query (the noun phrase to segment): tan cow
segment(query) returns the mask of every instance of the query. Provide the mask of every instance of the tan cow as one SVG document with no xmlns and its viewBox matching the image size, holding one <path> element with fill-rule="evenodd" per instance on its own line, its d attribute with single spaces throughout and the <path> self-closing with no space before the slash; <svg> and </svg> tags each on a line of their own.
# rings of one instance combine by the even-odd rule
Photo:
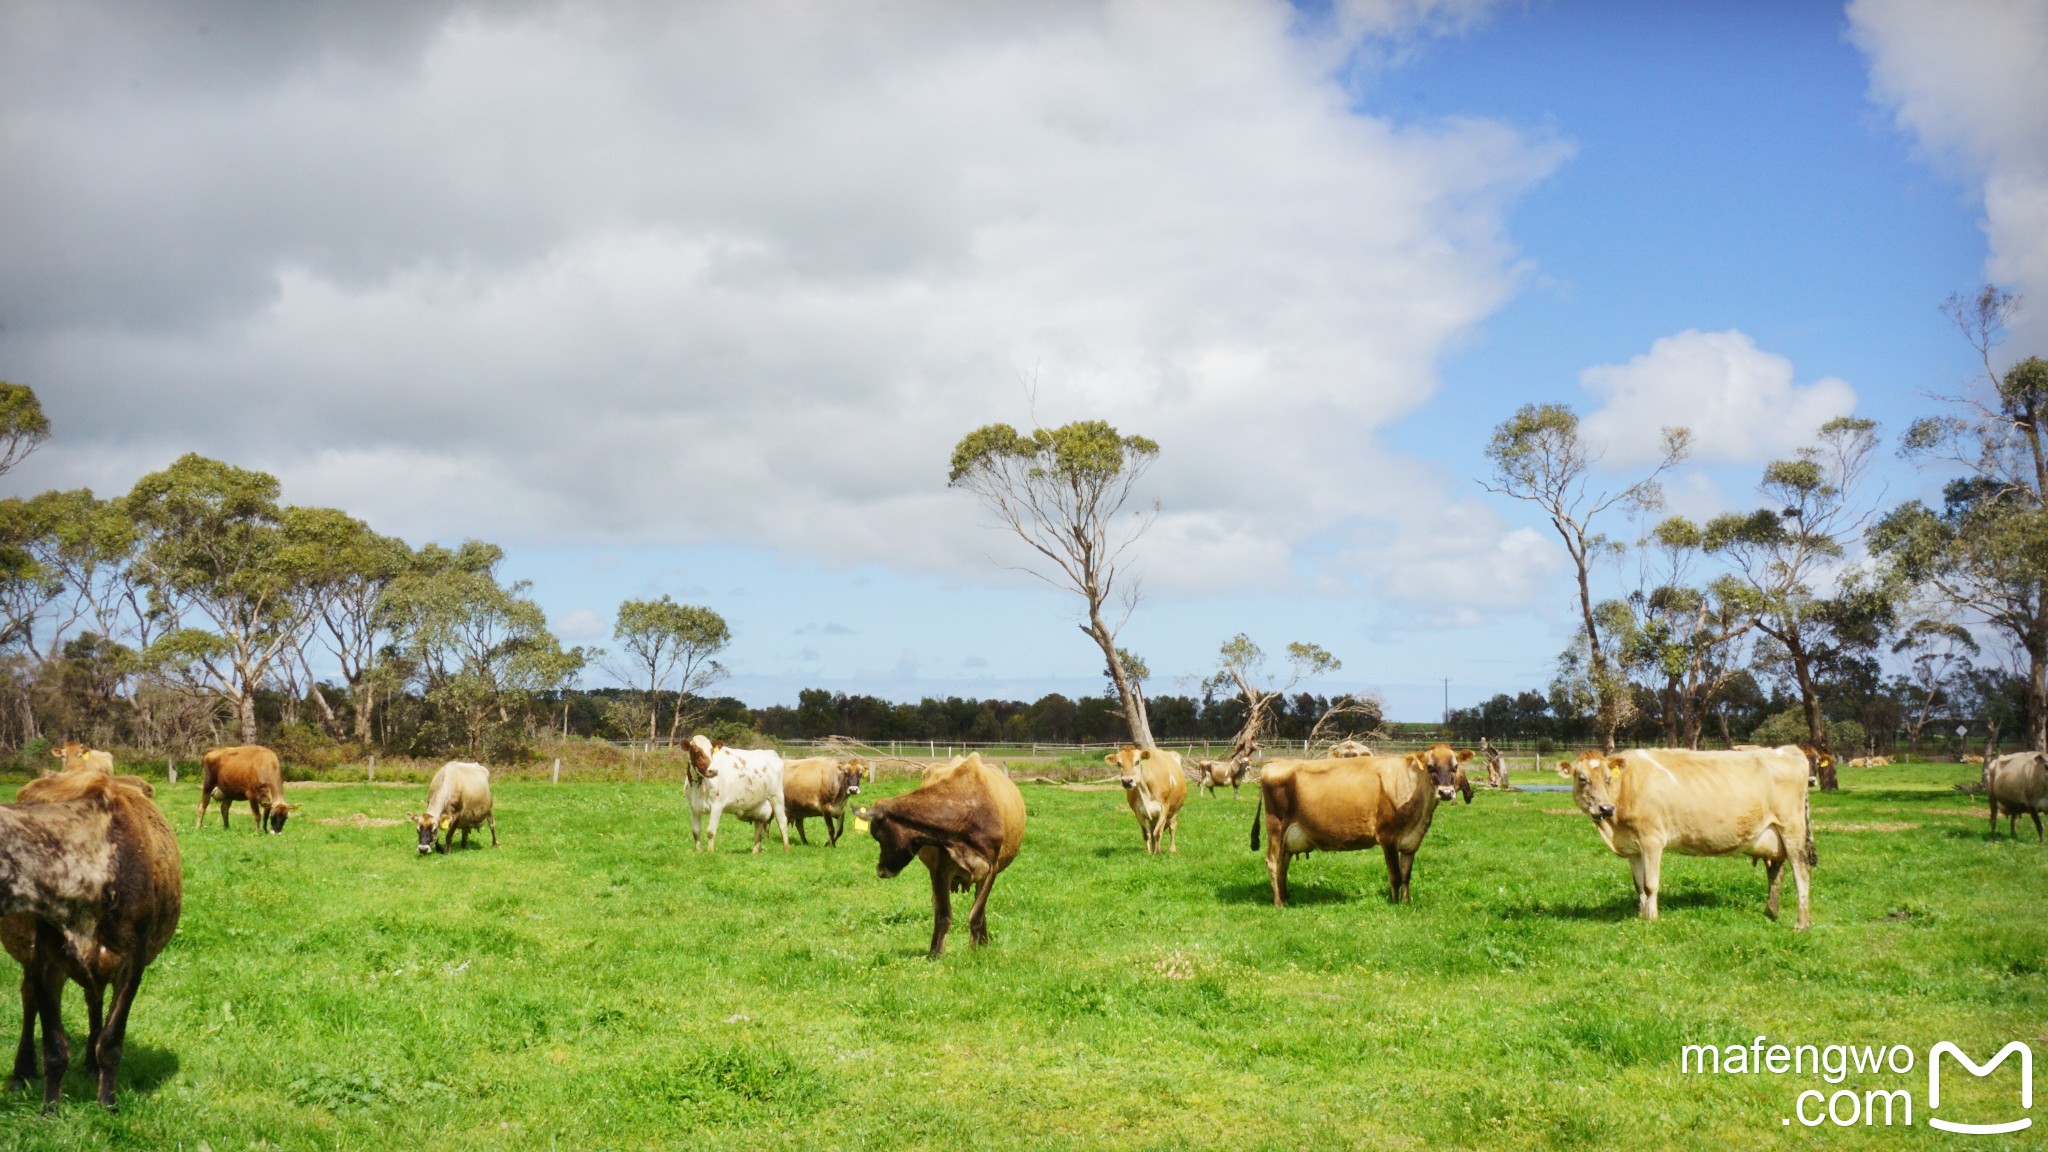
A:
<svg viewBox="0 0 2048 1152">
<path fill-rule="evenodd" d="M 813 816 L 823 818 L 828 835 L 828 846 L 835 846 L 844 826 L 843 815 L 847 797 L 858 794 L 864 763 L 860 759 L 842 760 L 830 756 L 785 761 L 782 785 L 786 818 L 795 825 L 803 843 L 808 844 L 804 821 Z"/>
<path fill-rule="evenodd" d="M 1230 787 L 1235 795 L 1249 773 L 1249 762 L 1235 759 L 1198 761 L 1192 773 L 1193 778 L 1205 795 L 1213 796 L 1216 790 L 1226 786 Z"/>
<path fill-rule="evenodd" d="M 441 766 L 431 781 L 427 811 L 410 816 L 418 833 L 417 850 L 420 855 L 448 851 L 454 844 L 455 832 L 461 832 L 463 848 L 468 846 L 471 829 L 488 825 L 492 847 L 498 846 L 488 769 L 476 763 L 452 761 Z"/>
<path fill-rule="evenodd" d="M 1977 754 L 1966 754 L 1960 757 L 1960 763 L 1967 764 L 1976 764 L 1981 765 L 1986 763 L 1985 757 Z"/>
<path fill-rule="evenodd" d="M 204 753 L 200 806 L 195 830 L 202 828 L 209 801 L 219 799 L 224 830 L 228 827 L 230 810 L 233 802 L 247 800 L 256 828 L 280 835 L 291 812 L 297 811 L 299 806 L 287 804 L 279 759 L 273 751 L 264 746 L 248 745 L 214 749 Z"/>
<path fill-rule="evenodd" d="M 931 876 L 934 926 L 929 956 L 941 957 L 952 918 L 950 893 L 977 890 L 969 920 L 971 942 L 978 947 L 989 941 L 985 910 L 996 878 L 1019 853 L 1027 819 L 1022 794 L 1004 772 L 983 764 L 977 752 L 927 772 L 917 789 L 856 811 L 856 829 L 865 828 L 881 846 L 876 875 L 885 880 L 894 877 L 914 859 L 923 861 Z"/>
<path fill-rule="evenodd" d="M 1414 857 L 1429 828 L 1436 805 L 1461 792 L 1469 805 L 1473 792 L 1460 767 L 1473 754 L 1439 742 L 1426 750 L 1405 755 L 1268 761 L 1261 771 L 1261 796 L 1251 833 L 1251 847 L 1259 848 L 1262 810 L 1266 844 L 1266 859 L 1275 907 L 1287 905 L 1287 874 L 1290 857 L 1316 850 L 1349 851 L 1380 845 L 1386 862 L 1392 903 L 1407 903 Z"/>
<path fill-rule="evenodd" d="M 113 759 L 109 751 L 91 749 L 75 740 L 51 749 L 51 755 L 60 761 L 59 772 L 69 772 L 85 770 L 95 770 L 113 773 Z"/>
<path fill-rule="evenodd" d="M 1373 752 L 1370 746 L 1361 741 L 1354 739 L 1347 739 L 1332 746 L 1327 753 L 1330 758 L 1351 758 L 1372 756 Z"/>
<path fill-rule="evenodd" d="M 1126 794 L 1127 802 L 1137 819 L 1148 853 L 1159 854 L 1162 836 L 1168 841 L 1168 851 L 1177 854 L 1177 830 L 1178 816 L 1186 798 L 1186 781 L 1179 754 L 1168 750 L 1142 749 L 1126 743 L 1119 751 L 1105 755 L 1105 761 L 1118 767 L 1118 779 Z"/>
<path fill-rule="evenodd" d="M 1716 752 L 1679 749 L 1633 749 L 1610 756 L 1591 750 L 1557 766 L 1560 774 L 1571 780 L 1575 804 L 1593 820 L 1603 843 L 1631 862 L 1641 918 L 1657 920 L 1661 857 L 1666 850 L 1697 856 L 1746 855 L 1766 861 L 1768 884 L 1766 913 L 1776 920 L 1784 864 L 1792 863 L 1799 911 L 1795 931 L 1810 925 L 1809 884 L 1817 854 L 1811 834 L 1808 788 L 1814 766 L 1798 746 L 1785 746 L 1773 750 Z"/>
<path fill-rule="evenodd" d="M 2030 816 L 2037 830 L 2037 843 L 2043 840 L 2042 812 L 2048 808 L 2048 754 L 2029 751 L 1999 757 L 1988 765 L 1984 777 L 1990 808 L 1990 830 L 1995 836 L 1997 819 L 2002 808 L 2009 819 L 2009 833 L 2016 836 L 2017 816 L 2024 813 Z"/>
<path fill-rule="evenodd" d="M 61 1016 L 64 980 L 84 978 L 89 1006 L 107 988 L 114 993 L 104 1019 L 88 1037 L 87 1066 L 97 1073 L 99 1102 L 111 1112 L 129 1013 L 144 970 L 175 933 L 182 904 L 181 863 L 174 835 L 150 796 L 106 772 L 88 771 L 58 776 L 52 789 L 0 807 L 0 917 L 30 916 L 35 935 L 24 963 L 23 1006 L 41 1025 L 44 1111 L 54 1108 L 71 1056 Z M 17 1051 L 16 1081 L 34 1073 Z"/>
</svg>

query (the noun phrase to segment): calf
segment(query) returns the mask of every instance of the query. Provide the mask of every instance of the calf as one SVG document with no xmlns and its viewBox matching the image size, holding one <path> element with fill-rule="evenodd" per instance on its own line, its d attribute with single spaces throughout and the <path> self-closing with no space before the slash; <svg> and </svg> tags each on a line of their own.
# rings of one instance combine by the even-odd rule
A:
<svg viewBox="0 0 2048 1152">
<path fill-rule="evenodd" d="M 70 772 L 84 770 L 95 770 L 112 773 L 113 763 L 111 752 L 91 749 L 75 741 L 71 741 L 50 750 L 52 755 L 60 761 L 59 772 Z"/>
<path fill-rule="evenodd" d="M 479 826 L 488 826 L 493 847 L 498 846 L 488 769 L 476 763 L 452 761 L 441 766 L 431 781 L 427 811 L 411 816 L 418 833 L 417 850 L 420 855 L 447 852 L 454 844 L 455 832 L 461 832 L 463 847 L 467 847 L 471 830 Z"/>
<path fill-rule="evenodd" d="M 2042 812 L 2048 805 L 2048 754 L 2028 751 L 2000 757 L 1987 766 L 1984 777 L 1990 808 L 1990 831 L 1995 836 L 1997 819 L 2002 808 L 2009 819 L 2009 833 L 2016 836 L 2017 816 L 2024 813 L 2030 816 L 2037 830 L 2037 843 L 2043 840 Z"/>
<path fill-rule="evenodd" d="M 843 814 L 848 795 L 858 794 L 864 763 L 858 759 L 844 761 L 831 757 L 814 757 L 785 762 L 783 778 L 784 809 L 787 819 L 794 822 L 803 843 L 808 844 L 805 821 L 812 816 L 822 817 L 829 837 L 828 846 L 835 846 L 844 826 Z"/>
<path fill-rule="evenodd" d="M 298 805 L 287 805 L 279 760 L 273 751 L 264 746 L 247 745 L 214 749 L 204 753 L 199 814 L 194 830 L 202 827 L 209 801 L 219 799 L 224 830 L 229 827 L 230 808 L 234 802 L 245 800 L 249 803 L 255 827 L 280 835 L 291 812 L 298 811 Z"/>
<path fill-rule="evenodd" d="M 760 852 L 766 825 L 772 820 L 780 831 L 785 852 L 789 851 L 787 811 L 784 804 L 784 763 L 779 754 L 771 750 L 739 750 L 699 734 L 693 736 L 686 746 L 689 757 L 686 792 L 691 812 L 693 839 L 699 850 L 715 851 L 715 839 L 721 815 L 730 807 L 738 817 L 755 825 L 754 853 Z"/>
<path fill-rule="evenodd" d="M 979 947 L 989 941 L 985 910 L 996 878 L 1018 856 L 1027 818 L 1021 794 L 1005 773 L 984 764 L 976 752 L 927 772 L 917 789 L 856 812 L 856 830 L 868 830 L 881 846 L 876 875 L 885 880 L 894 877 L 914 859 L 922 860 L 931 876 L 934 925 L 929 957 L 940 958 L 952 919 L 950 894 L 975 887 L 976 895 L 969 919 L 971 943 Z"/>
<path fill-rule="evenodd" d="M 0 806 L 0 917 L 30 916 L 35 924 L 24 962 L 23 1001 L 25 1015 L 32 1012 L 41 1026 L 44 1111 L 54 1108 L 71 1055 L 61 1016 L 62 989 L 67 976 L 86 986 L 89 1006 L 108 987 L 114 992 L 103 1021 L 88 1037 L 87 1064 L 98 1073 L 98 1102 L 114 1111 L 115 1089 L 128 1018 L 144 970 L 175 933 L 182 902 L 181 863 L 174 835 L 150 796 L 108 773 L 82 772 L 62 788 L 32 795 L 29 801 Z M 33 1061 L 19 1050 L 13 1075 L 17 1082 L 34 1073 Z"/>
<path fill-rule="evenodd" d="M 1177 818 L 1186 798 L 1186 783 L 1179 754 L 1169 751 L 1141 748 L 1126 744 L 1119 751 L 1105 756 L 1105 761 L 1118 767 L 1120 784 L 1125 790 L 1127 802 L 1137 819 L 1148 853 L 1159 854 L 1162 835 L 1168 840 L 1168 851 L 1177 854 Z"/>
<path fill-rule="evenodd" d="M 1665 849 L 1696 856 L 1746 855 L 1765 860 L 1768 880 L 1766 913 L 1777 919 L 1783 867 L 1791 861 L 1800 913 L 1794 930 L 1805 930 L 1810 924 L 1809 884 L 1817 853 L 1811 834 L 1808 788 L 1813 770 L 1811 756 L 1794 745 L 1766 751 L 1703 752 L 1680 749 L 1633 749 L 1611 756 L 1587 750 L 1574 762 L 1559 762 L 1559 773 L 1571 779 L 1575 803 L 1592 821 L 1606 846 L 1631 862 L 1641 918 L 1657 920 L 1661 857 Z"/>
<path fill-rule="evenodd" d="M 1406 755 L 1268 761 L 1261 772 L 1261 797 L 1251 832 L 1251 847 L 1259 848 L 1261 810 L 1267 837 L 1266 859 L 1275 907 L 1285 907 L 1288 895 L 1287 876 L 1290 857 L 1315 850 L 1348 851 L 1380 845 L 1387 868 L 1392 903 L 1408 903 L 1414 855 L 1429 829 L 1437 803 L 1461 793 L 1469 805 L 1473 793 L 1459 766 L 1473 754 L 1439 743 L 1426 750 Z"/>
</svg>

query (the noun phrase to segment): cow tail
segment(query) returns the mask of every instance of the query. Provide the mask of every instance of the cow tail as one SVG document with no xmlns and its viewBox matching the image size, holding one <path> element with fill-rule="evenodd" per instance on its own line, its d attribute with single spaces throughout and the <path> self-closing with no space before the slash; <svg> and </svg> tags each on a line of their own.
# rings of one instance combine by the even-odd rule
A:
<svg viewBox="0 0 2048 1152">
<path fill-rule="evenodd" d="M 1255 851 L 1260 848 L 1260 832 L 1263 801 L 1262 794 L 1255 806 L 1255 812 L 1250 834 L 1250 848 Z"/>
<path fill-rule="evenodd" d="M 1817 849 L 1813 836 L 1811 814 L 1810 793 L 1803 797 L 1805 803 L 1805 832 L 1804 855 L 1809 868 L 1816 867 L 1818 862 Z"/>
</svg>

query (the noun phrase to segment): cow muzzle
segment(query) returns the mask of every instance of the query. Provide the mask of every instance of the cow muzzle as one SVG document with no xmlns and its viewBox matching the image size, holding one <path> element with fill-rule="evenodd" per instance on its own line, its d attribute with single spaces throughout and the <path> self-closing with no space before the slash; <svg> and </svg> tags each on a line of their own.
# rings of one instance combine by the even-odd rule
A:
<svg viewBox="0 0 2048 1152">
<path fill-rule="evenodd" d="M 1457 795 L 1457 789 L 1453 786 L 1440 786 L 1436 788 L 1436 793 L 1439 800 L 1446 802 L 1450 801 Z"/>
<path fill-rule="evenodd" d="M 1598 821 L 1611 819 L 1615 813 L 1615 807 L 1611 804 L 1596 806 L 1591 815 L 1594 820 Z"/>
</svg>

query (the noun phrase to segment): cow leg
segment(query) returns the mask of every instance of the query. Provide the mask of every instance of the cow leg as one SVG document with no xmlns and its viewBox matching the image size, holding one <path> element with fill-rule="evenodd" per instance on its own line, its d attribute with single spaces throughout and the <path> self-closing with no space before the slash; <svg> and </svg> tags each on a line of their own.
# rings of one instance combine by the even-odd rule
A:
<svg viewBox="0 0 2048 1152">
<path fill-rule="evenodd" d="M 704 848 L 703 835 L 703 815 L 693 803 L 690 808 L 690 817 L 693 840 L 693 850 L 701 852 Z"/>
<path fill-rule="evenodd" d="M 949 886 L 944 865 L 929 867 L 932 886 L 932 896 L 934 919 L 933 935 L 928 958 L 936 960 L 942 956 L 946 937 L 949 931 L 952 917 Z"/>
<path fill-rule="evenodd" d="M 23 1090 L 28 1080 L 37 1076 L 35 1053 L 35 1024 L 38 1005 L 30 967 L 25 965 L 20 989 L 22 1012 L 21 1036 L 8 1086 L 9 1092 Z"/>
<path fill-rule="evenodd" d="M 807 817 L 797 817 L 794 822 L 798 835 L 799 841 L 807 846 L 809 845 L 806 828 L 807 822 Z M 827 818 L 828 832 L 829 830 L 829 818 Z"/>
<path fill-rule="evenodd" d="M 1169 852 L 1177 855 L 1177 834 L 1178 814 L 1177 812 L 1169 819 L 1167 829 L 1169 840 Z"/>
<path fill-rule="evenodd" d="M 198 809 L 198 817 L 195 823 L 195 831 L 203 829 L 205 818 L 210 797 L 206 790 L 202 789 L 201 799 Z M 1994 825 L 1995 823 L 1995 803 L 1994 805 Z"/>
<path fill-rule="evenodd" d="M 2029 813 L 2035 825 L 2037 832 L 2037 843 L 2043 842 L 2043 824 L 2039 810 L 2033 810 Z"/>
<path fill-rule="evenodd" d="M 979 886 L 970 915 L 970 938 L 972 946 L 982 946 L 987 944 L 990 938 L 986 920 L 986 906 L 998 873 L 992 870 Z"/>
<path fill-rule="evenodd" d="M 706 850 L 715 852 L 715 840 L 717 831 L 722 814 L 723 804 L 715 801 L 709 811 L 707 819 Z"/>
<path fill-rule="evenodd" d="M 836 820 L 829 812 L 822 816 L 828 835 L 828 847 L 835 847 L 843 826 L 843 818 Z M 798 824 L 800 835 L 803 827 L 801 820 Z"/>
<path fill-rule="evenodd" d="M 494 813 L 487 816 L 487 822 L 491 835 L 491 843 L 494 848 L 498 846 L 498 838 L 495 829 Z"/>
<path fill-rule="evenodd" d="M 123 1056 L 127 1018 L 143 974 L 143 964 L 131 958 L 122 967 L 117 977 L 113 1002 L 110 1007 L 106 1023 L 98 1041 L 98 1101 L 109 1112 L 117 1111 L 115 1092 L 118 1068 Z"/>
<path fill-rule="evenodd" d="M 1642 890 L 1639 901 L 1639 911 L 1644 919 L 1654 921 L 1658 919 L 1658 895 L 1660 883 L 1661 859 L 1661 843 L 1644 843 L 1641 848 L 1641 876 Z"/>
<path fill-rule="evenodd" d="M 1996 823 L 1999 813 L 1999 806 L 1996 799 L 1989 800 L 1989 835 L 1995 837 L 1996 831 Z"/>
<path fill-rule="evenodd" d="M 1266 859 L 1274 907 L 1285 907 L 1288 899 L 1287 875 L 1289 859 L 1282 844 L 1280 831 L 1269 821 Z"/>
<path fill-rule="evenodd" d="M 1810 926 L 1810 895 L 1811 865 L 1806 856 L 1799 848 L 1793 848 L 1791 862 L 1798 908 L 1798 916 L 1794 927 L 1796 931 L 1804 931 Z"/>
<path fill-rule="evenodd" d="M 781 836 L 782 844 L 786 854 L 791 850 L 788 831 L 788 820 L 784 800 L 777 794 L 771 799 L 773 813 Z"/>
<path fill-rule="evenodd" d="M 63 945 L 58 931 L 46 922 L 38 921 L 36 939 L 25 981 L 31 983 L 42 1033 L 44 1113 L 53 1110 L 58 1100 L 70 1057 L 68 1041 L 61 1018 L 61 995 L 65 978 L 58 958 Z"/>
<path fill-rule="evenodd" d="M 1783 872 L 1786 861 L 1781 859 L 1766 859 L 1767 887 L 1766 913 L 1768 918 L 1774 921 L 1778 919 L 1780 907 L 1780 891 Z"/>
<path fill-rule="evenodd" d="M 1632 880 L 1634 892 L 1637 897 L 1639 916 L 1644 914 L 1645 908 L 1645 882 L 1644 865 L 1641 854 L 1628 858 L 1632 873 Z"/>
<path fill-rule="evenodd" d="M 1409 903 L 1411 898 L 1411 882 L 1415 853 L 1411 851 L 1401 851 L 1400 856 L 1400 903 Z"/>
<path fill-rule="evenodd" d="M 1403 898 L 1403 890 L 1400 861 L 1397 848 L 1390 844 L 1382 845 L 1384 859 L 1389 881 L 1389 897 L 1391 903 L 1401 903 Z"/>
</svg>

